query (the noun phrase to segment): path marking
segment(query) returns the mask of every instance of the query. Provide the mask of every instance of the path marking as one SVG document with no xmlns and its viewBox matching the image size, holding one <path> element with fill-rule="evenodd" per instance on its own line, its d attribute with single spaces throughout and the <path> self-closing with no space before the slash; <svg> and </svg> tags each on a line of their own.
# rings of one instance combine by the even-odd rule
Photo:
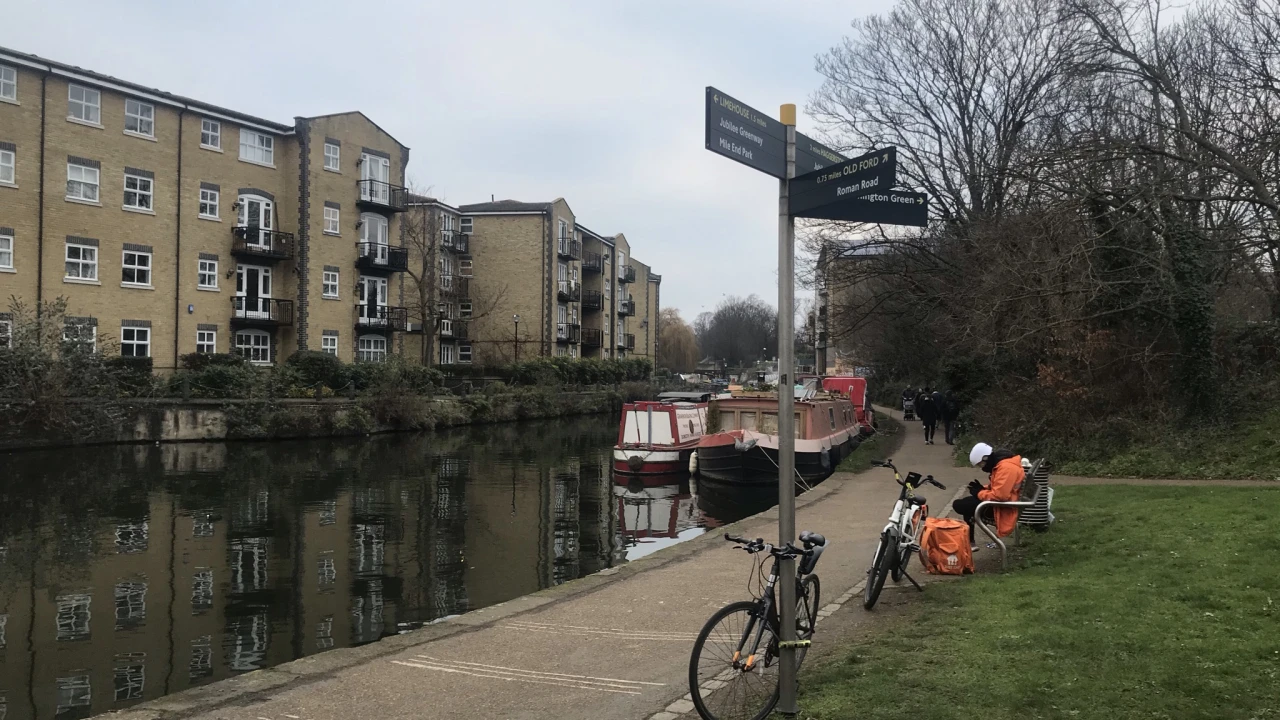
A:
<svg viewBox="0 0 1280 720">
<path fill-rule="evenodd" d="M 639 630 L 633 631 L 609 628 L 595 628 L 576 626 L 554 625 L 521 621 L 510 621 L 502 627 L 508 629 L 585 637 L 617 638 L 635 640 L 693 642 L 698 635 L 692 633 Z"/>
<path fill-rule="evenodd" d="M 427 655 L 418 655 L 411 661 L 394 660 L 390 662 L 404 666 L 465 675 L 482 678 L 537 684 L 543 684 L 593 691 L 638 695 L 647 687 L 662 687 L 664 683 L 658 683 L 540 671 L 460 661 L 442 661 Z"/>
</svg>

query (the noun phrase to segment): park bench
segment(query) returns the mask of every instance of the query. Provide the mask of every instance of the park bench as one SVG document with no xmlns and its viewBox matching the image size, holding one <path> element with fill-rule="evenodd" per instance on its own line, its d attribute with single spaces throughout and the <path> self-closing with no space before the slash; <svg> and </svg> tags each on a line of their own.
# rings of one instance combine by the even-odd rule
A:
<svg viewBox="0 0 1280 720">
<path fill-rule="evenodd" d="M 1002 571 L 1007 568 L 1007 546 L 991 526 L 986 523 L 983 515 L 989 510 L 1000 507 L 1008 507 L 1017 508 L 1019 514 L 1013 535 L 1015 542 L 1020 541 L 1020 530 L 1023 524 L 1046 525 L 1053 520 L 1049 508 L 1053 490 L 1047 486 L 1048 475 L 1043 457 L 1033 463 L 1025 470 L 1023 482 L 1020 487 L 1018 501 L 982 501 L 976 508 L 974 520 L 979 529 L 991 539 L 1000 550 Z"/>
</svg>

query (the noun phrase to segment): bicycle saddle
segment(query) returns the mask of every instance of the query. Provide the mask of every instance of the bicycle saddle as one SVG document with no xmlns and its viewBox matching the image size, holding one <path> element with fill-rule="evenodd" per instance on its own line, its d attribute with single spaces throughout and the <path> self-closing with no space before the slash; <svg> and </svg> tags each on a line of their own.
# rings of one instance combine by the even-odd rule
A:
<svg viewBox="0 0 1280 720">
<path fill-rule="evenodd" d="M 799 536 L 799 539 L 807 546 L 812 545 L 821 546 L 825 546 L 826 542 L 826 538 L 820 534 L 808 531 L 802 531 Z"/>
<path fill-rule="evenodd" d="M 909 499 L 910 505 L 923 505 L 927 504 L 926 498 L 922 496 L 916 495 Z"/>
</svg>

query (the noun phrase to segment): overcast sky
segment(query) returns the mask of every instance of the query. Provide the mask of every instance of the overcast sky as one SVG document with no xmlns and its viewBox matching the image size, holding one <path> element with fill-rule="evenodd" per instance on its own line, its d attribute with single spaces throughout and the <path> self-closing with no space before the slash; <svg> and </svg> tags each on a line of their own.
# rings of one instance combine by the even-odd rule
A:
<svg viewBox="0 0 1280 720">
<path fill-rule="evenodd" d="M 776 305 L 776 180 L 704 150 L 704 88 L 709 84 L 773 116 L 784 101 L 801 106 L 800 131 L 814 129 L 802 109 L 819 82 L 813 58 L 841 40 L 853 18 L 888 10 L 891 0 L 640 0 L 454 0 L 351 0 L 178 2 L 156 0 L 9 2 L 0 31 L 0 44 L 278 121 L 359 109 L 412 149 L 409 181 L 456 205 L 498 198 L 540 202 L 564 196 L 580 222 L 598 233 L 625 232 L 640 260 L 662 275 L 662 303 L 691 319 L 729 295 L 757 294 Z"/>
</svg>

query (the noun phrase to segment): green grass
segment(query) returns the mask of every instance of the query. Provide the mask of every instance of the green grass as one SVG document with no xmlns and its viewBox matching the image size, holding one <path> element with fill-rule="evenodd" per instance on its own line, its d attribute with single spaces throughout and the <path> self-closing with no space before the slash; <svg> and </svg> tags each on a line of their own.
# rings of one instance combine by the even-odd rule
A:
<svg viewBox="0 0 1280 720">
<path fill-rule="evenodd" d="M 1274 521 L 1280 513 L 1280 488 L 1243 488 L 1094 486 L 1063 488 L 1054 501 L 1060 522 L 1046 534 L 1026 533 L 1019 567 L 1004 575 L 981 575 L 954 583 L 935 583 L 913 599 L 910 617 L 884 623 L 866 642 L 850 647 L 802 677 L 801 717 L 818 719 L 1007 720 L 1031 718 L 1074 720 L 1100 719 L 1257 720 L 1280 717 L 1280 552 Z"/>
<path fill-rule="evenodd" d="M 1233 426 L 1185 431 L 1170 430 L 1154 442 L 1128 448 L 1108 458 L 1099 460 L 1079 459 L 1061 463 L 1056 470 L 1062 474 L 1113 477 L 1202 478 L 1248 478 L 1280 480 L 1280 409 Z"/>
<path fill-rule="evenodd" d="M 902 423 L 889 417 L 877 417 L 878 433 L 860 444 L 850 455 L 845 458 L 837 468 L 837 472 L 859 472 L 869 469 L 872 460 L 884 460 L 901 447 L 904 437 Z"/>
</svg>

